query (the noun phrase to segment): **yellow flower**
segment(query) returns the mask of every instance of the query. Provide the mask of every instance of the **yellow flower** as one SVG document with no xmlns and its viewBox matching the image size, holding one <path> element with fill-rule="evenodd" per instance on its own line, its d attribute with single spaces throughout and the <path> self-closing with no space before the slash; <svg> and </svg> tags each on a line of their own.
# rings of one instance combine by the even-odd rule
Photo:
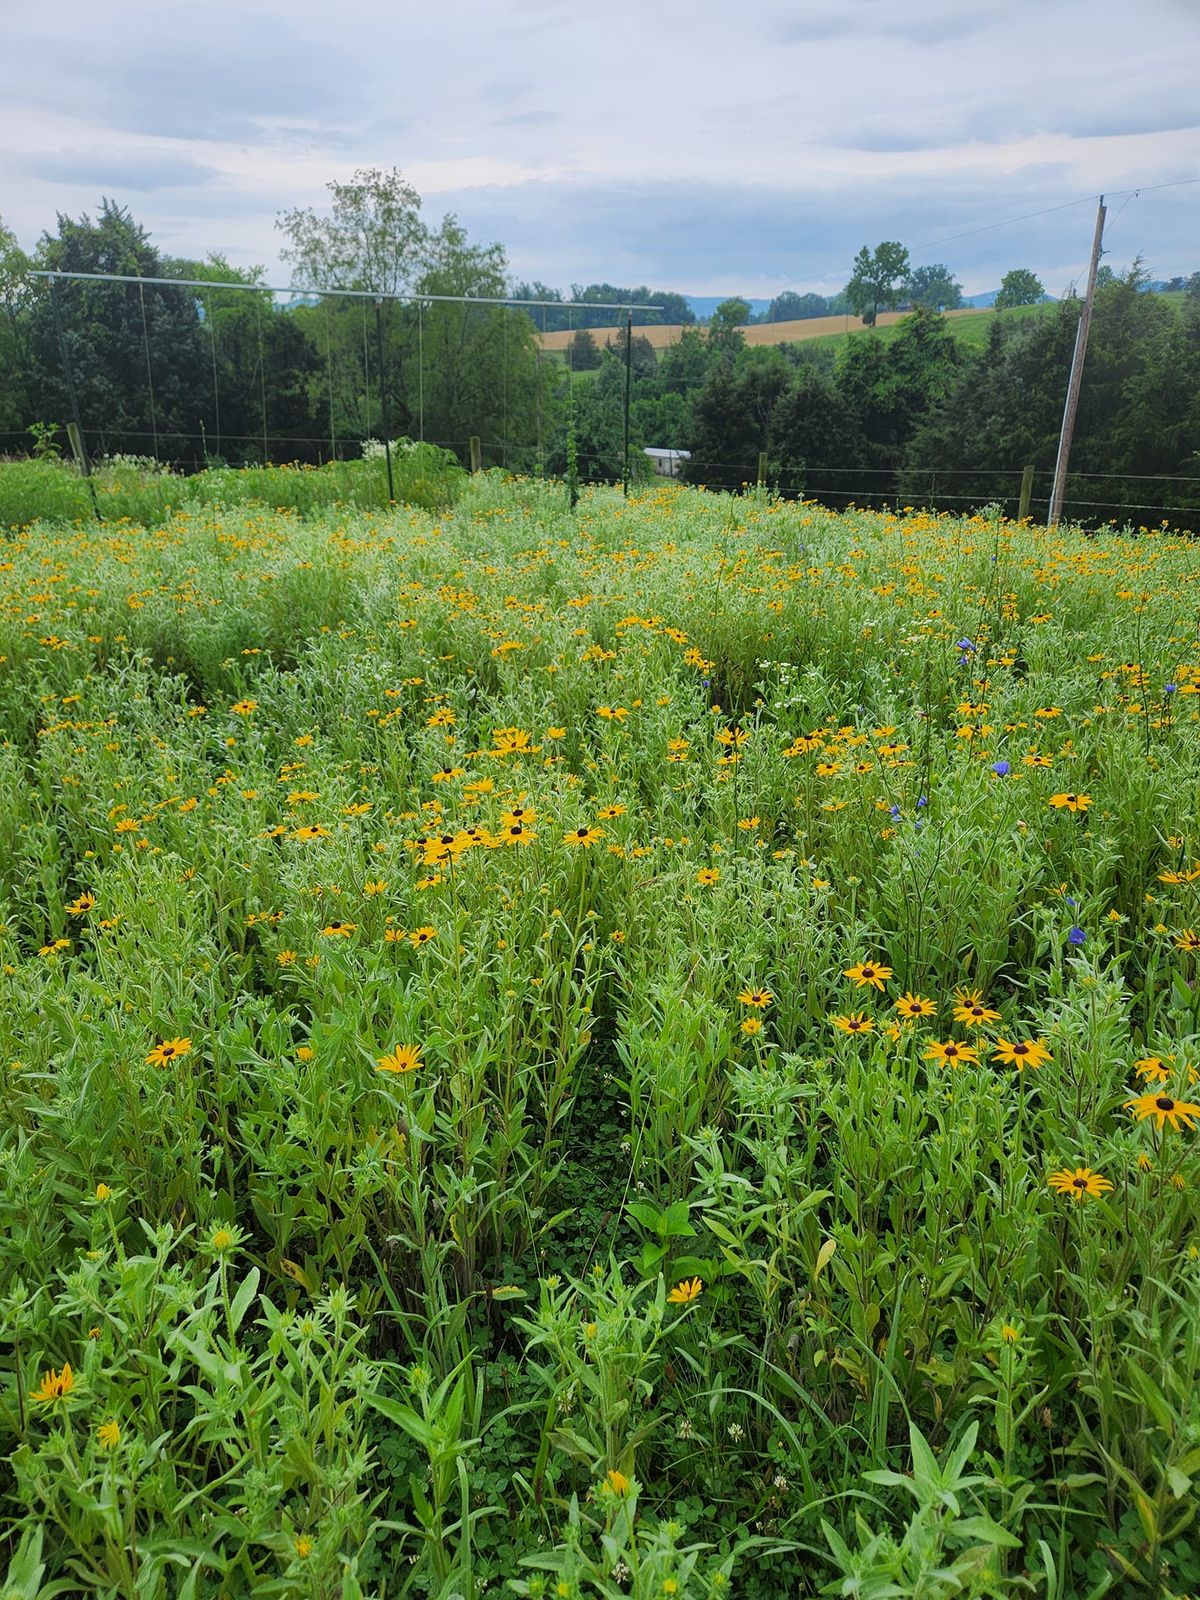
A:
<svg viewBox="0 0 1200 1600">
<path fill-rule="evenodd" d="M 224 1253 L 235 1245 L 235 1236 L 232 1230 L 226 1227 L 220 1227 L 212 1233 L 209 1242 L 211 1248 L 219 1253 Z"/>
<path fill-rule="evenodd" d="M 623 1473 L 616 1469 L 611 1469 L 606 1473 L 605 1485 L 612 1493 L 618 1496 L 624 1496 L 629 1488 L 629 1480 Z"/>
<path fill-rule="evenodd" d="M 307 1536 L 301 1535 L 294 1540 L 294 1550 L 297 1557 L 302 1560 L 306 1559 L 311 1554 L 313 1547 L 313 1540 Z"/>
<path fill-rule="evenodd" d="M 339 921 L 331 922 L 321 930 L 321 936 L 326 937 L 343 937 L 348 938 L 356 931 L 357 925 L 349 922 Z"/>
<path fill-rule="evenodd" d="M 852 1034 L 862 1034 L 874 1032 L 875 1028 L 875 1021 L 861 1013 L 851 1013 L 847 1015 L 834 1015 L 829 1019 L 832 1025 L 839 1030 Z"/>
<path fill-rule="evenodd" d="M 1131 1110 L 1136 1120 L 1155 1119 L 1157 1128 L 1160 1132 L 1168 1122 L 1174 1131 L 1179 1131 L 1181 1124 L 1190 1129 L 1195 1129 L 1195 1119 L 1200 1116 L 1200 1105 L 1178 1100 L 1166 1094 L 1153 1092 L 1125 1101 L 1125 1107 Z"/>
<path fill-rule="evenodd" d="M 96 1200 L 102 1202 L 106 1201 L 111 1198 L 112 1191 L 110 1187 L 102 1182 L 97 1184 L 94 1192 Z"/>
<path fill-rule="evenodd" d="M 669 1291 L 667 1298 L 670 1303 L 677 1304 L 687 1304 L 698 1298 L 704 1287 L 702 1280 L 698 1277 L 683 1280 Z"/>
<path fill-rule="evenodd" d="M 748 987 L 739 993 L 738 1000 L 744 1005 L 759 1009 L 764 1009 L 770 1006 L 774 998 L 771 991 L 754 987 Z"/>
<path fill-rule="evenodd" d="M 97 1430 L 97 1439 L 102 1448 L 109 1450 L 115 1449 L 120 1441 L 121 1433 L 119 1426 L 115 1421 L 111 1420 L 100 1425 Z"/>
<path fill-rule="evenodd" d="M 592 844 L 605 836 L 603 830 L 586 826 L 582 826 L 563 835 L 564 844 L 589 848 Z"/>
<path fill-rule="evenodd" d="M 243 699 L 233 704 L 230 708 L 231 712 L 240 715 L 246 716 L 251 714 L 257 707 L 257 701 L 250 699 Z"/>
<path fill-rule="evenodd" d="M 932 1000 L 907 991 L 902 997 L 895 1002 L 895 1009 L 905 1020 L 915 1020 L 936 1015 L 936 1005 Z"/>
<path fill-rule="evenodd" d="M 1022 1041 L 1011 1043 L 1001 1038 L 997 1038 L 993 1051 L 994 1057 L 1003 1064 L 1016 1066 L 1020 1071 L 1027 1067 L 1037 1068 L 1052 1058 L 1045 1046 L 1039 1041 Z"/>
<path fill-rule="evenodd" d="M 285 967 L 295 962 L 296 954 L 294 950 L 286 949 L 279 952 L 276 957 L 277 962 L 281 967 Z"/>
<path fill-rule="evenodd" d="M 95 895 L 88 891 L 84 891 L 73 901 L 68 904 L 65 908 L 70 915 L 77 916 L 86 914 L 96 905 Z"/>
<path fill-rule="evenodd" d="M 65 1365 L 60 1373 L 51 1368 L 46 1371 L 39 1386 L 31 1394 L 31 1398 L 37 1403 L 52 1403 L 64 1399 L 74 1387 L 74 1376 L 69 1363 Z"/>
<path fill-rule="evenodd" d="M 364 896 L 373 897 L 384 893 L 388 887 L 387 880 L 368 880 L 364 882 L 363 889 Z"/>
<path fill-rule="evenodd" d="M 1003 1326 L 1001 1332 L 1001 1337 L 1004 1342 L 1011 1345 L 1017 1343 L 1021 1336 L 1019 1329 L 1007 1322 Z"/>
<path fill-rule="evenodd" d="M 999 1020 L 1000 1014 L 983 1003 L 978 993 L 974 992 L 968 995 L 960 996 L 953 1012 L 953 1021 L 978 1028 L 988 1023 Z"/>
<path fill-rule="evenodd" d="M 1070 792 L 1064 792 L 1050 797 L 1049 802 L 1050 806 L 1060 810 L 1064 809 L 1074 813 L 1086 811 L 1091 803 L 1090 795 Z"/>
<path fill-rule="evenodd" d="M 405 1074 L 415 1070 L 423 1065 L 420 1054 L 420 1047 L 412 1045 L 399 1045 L 390 1053 L 378 1059 L 377 1066 L 380 1071 L 396 1074 Z"/>
<path fill-rule="evenodd" d="M 978 1061 L 977 1051 L 972 1047 L 957 1041 L 951 1040 L 943 1043 L 932 1040 L 923 1055 L 926 1060 L 953 1067 Z"/>
<path fill-rule="evenodd" d="M 189 1037 L 177 1037 L 158 1043 L 145 1058 L 148 1064 L 163 1066 L 191 1052 L 192 1042 Z"/>
<path fill-rule="evenodd" d="M 306 1063 L 314 1059 L 315 1051 L 313 1047 L 308 1045 L 302 1045 L 297 1047 L 295 1054 L 299 1061 Z"/>
<path fill-rule="evenodd" d="M 763 1024 L 761 1018 L 755 1016 L 751 1016 L 744 1019 L 740 1024 L 740 1031 L 745 1035 L 752 1036 L 757 1034 L 762 1030 Z"/>
<path fill-rule="evenodd" d="M 1089 1168 L 1062 1169 L 1050 1175 L 1048 1182 L 1057 1193 L 1068 1195 L 1077 1203 L 1088 1197 L 1099 1197 L 1113 1190 L 1114 1186 L 1111 1181 Z"/>
<path fill-rule="evenodd" d="M 702 886 L 711 887 L 719 881 L 720 875 L 719 869 L 713 868 L 705 868 L 698 871 L 696 875 L 696 882 Z"/>
<path fill-rule="evenodd" d="M 844 975 L 849 977 L 860 987 L 871 986 L 883 993 L 885 981 L 893 975 L 893 969 L 885 965 L 868 961 L 859 963 L 849 969 L 845 969 Z"/>
</svg>

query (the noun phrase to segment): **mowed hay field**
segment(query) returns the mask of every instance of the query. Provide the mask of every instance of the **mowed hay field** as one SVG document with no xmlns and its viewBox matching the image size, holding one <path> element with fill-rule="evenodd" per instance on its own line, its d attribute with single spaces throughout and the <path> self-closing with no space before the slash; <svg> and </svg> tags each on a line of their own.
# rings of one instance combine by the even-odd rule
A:
<svg viewBox="0 0 1200 1600">
<path fill-rule="evenodd" d="M 857 512 L 668 488 L 630 498 L 597 489 L 569 516 L 562 487 L 483 476 L 448 513 L 183 509 L 159 524 L 34 525 L 0 549 L 0 1545 L 8 1596 L 386 1596 L 1182 1596 L 1200 1583 L 1194 1478 L 1199 1471 L 1200 648 L 1195 544 L 1169 533 L 1091 538 L 998 521 Z"/>
<path fill-rule="evenodd" d="M 747 345 L 778 345 L 868 330 L 868 325 L 857 316 L 839 315 L 788 321 L 746 325 L 739 330 Z M 644 336 L 655 349 L 663 349 L 678 342 L 685 329 L 683 325 L 635 325 L 634 333 L 640 338 Z M 575 336 L 573 331 L 559 330 L 538 336 L 544 350 L 565 352 Z M 625 326 L 616 326 L 588 329 L 598 346 L 608 344 L 619 345 L 625 337 Z M 992 315 L 989 308 L 969 307 L 943 313 L 952 323 L 971 318 L 983 318 L 985 325 Z M 882 329 L 894 326 L 911 313 L 884 311 L 878 314 L 875 326 Z"/>
</svg>

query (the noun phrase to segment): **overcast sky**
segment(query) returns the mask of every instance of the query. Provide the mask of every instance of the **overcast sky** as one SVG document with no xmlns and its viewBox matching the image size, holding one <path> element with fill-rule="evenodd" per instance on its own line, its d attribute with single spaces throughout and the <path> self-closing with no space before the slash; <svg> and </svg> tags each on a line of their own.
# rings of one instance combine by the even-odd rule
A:
<svg viewBox="0 0 1200 1600">
<path fill-rule="evenodd" d="M 858 246 L 896 237 L 918 262 L 947 261 L 969 293 L 994 288 L 1009 267 L 1032 266 L 1054 294 L 1082 275 L 1090 248 L 1095 195 L 1200 177 L 1200 0 L 743 0 L 613 0 L 590 6 L 553 0 L 213 0 L 62 0 L 36 6 L 5 0 L 0 67 L 0 216 L 29 248 L 59 212 L 95 211 L 103 194 L 128 206 L 166 253 L 202 255 L 213 249 L 280 275 L 275 215 L 289 206 L 321 206 L 326 182 L 368 165 L 399 167 L 422 194 L 427 221 L 454 210 L 476 240 L 505 244 L 513 274 L 559 286 L 601 280 L 702 294 L 841 287 Z M 1200 270 L 1200 182 L 1111 202 L 1108 261 L 1120 268 L 1140 250 L 1156 278 Z M 1067 209 L 1016 223 L 1021 214 L 1066 203 Z"/>
</svg>

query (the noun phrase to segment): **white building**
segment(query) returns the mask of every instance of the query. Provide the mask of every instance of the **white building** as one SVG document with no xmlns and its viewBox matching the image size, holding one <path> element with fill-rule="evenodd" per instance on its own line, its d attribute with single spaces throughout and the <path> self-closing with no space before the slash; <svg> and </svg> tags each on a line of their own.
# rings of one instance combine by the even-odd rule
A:
<svg viewBox="0 0 1200 1600">
<path fill-rule="evenodd" d="M 655 475 L 673 478 L 681 478 L 686 462 L 690 459 L 690 451 L 656 448 L 646 448 L 644 452 L 651 461 Z"/>
</svg>

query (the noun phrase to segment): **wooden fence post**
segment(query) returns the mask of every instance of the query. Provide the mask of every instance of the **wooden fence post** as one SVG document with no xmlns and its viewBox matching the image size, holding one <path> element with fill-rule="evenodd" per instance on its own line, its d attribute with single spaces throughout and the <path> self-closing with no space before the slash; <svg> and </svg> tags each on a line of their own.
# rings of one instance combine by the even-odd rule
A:
<svg viewBox="0 0 1200 1600">
<path fill-rule="evenodd" d="M 759 451 L 758 460 L 758 467 L 757 482 L 759 487 L 764 486 L 766 480 L 767 468 L 767 451 Z"/>
<path fill-rule="evenodd" d="M 1030 511 L 1034 474 L 1034 466 L 1027 465 L 1023 468 L 1018 514 L 1018 521 L 1024 521 L 1029 515 Z"/>
<path fill-rule="evenodd" d="M 469 441 L 470 457 L 470 470 L 473 474 L 478 473 L 482 470 L 481 443 L 479 436 L 471 436 Z"/>
</svg>

